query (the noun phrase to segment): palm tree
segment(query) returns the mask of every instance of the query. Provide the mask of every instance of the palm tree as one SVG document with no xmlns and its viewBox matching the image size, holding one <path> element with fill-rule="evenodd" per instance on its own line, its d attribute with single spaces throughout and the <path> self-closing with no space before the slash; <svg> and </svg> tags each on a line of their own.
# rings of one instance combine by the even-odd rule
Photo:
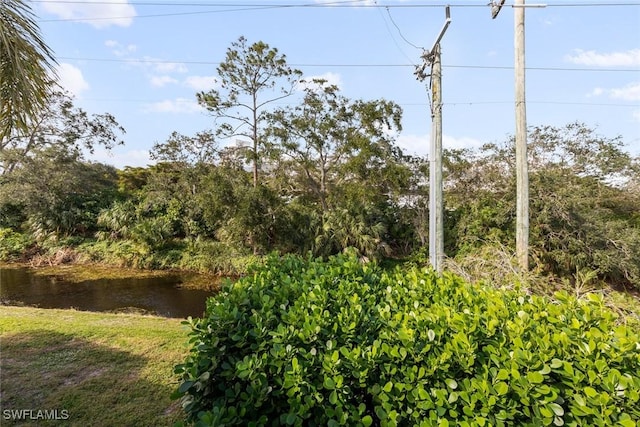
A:
<svg viewBox="0 0 640 427">
<path fill-rule="evenodd" d="M 29 122 L 39 111 L 45 107 L 53 86 L 54 66 L 56 62 L 52 52 L 43 40 L 35 20 L 35 16 L 31 8 L 22 0 L 0 0 L 0 152 L 5 147 L 13 130 L 26 131 Z"/>
</svg>

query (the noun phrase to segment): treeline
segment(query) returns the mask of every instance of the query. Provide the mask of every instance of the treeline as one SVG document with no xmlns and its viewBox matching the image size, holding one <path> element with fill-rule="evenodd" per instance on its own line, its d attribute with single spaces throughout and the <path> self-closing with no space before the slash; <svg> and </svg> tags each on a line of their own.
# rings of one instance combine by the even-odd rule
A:
<svg viewBox="0 0 640 427">
<path fill-rule="evenodd" d="M 27 132 L 18 130 L 2 140 L 0 155 L 0 257 L 46 256 L 48 249 L 69 246 L 90 259 L 147 267 L 174 267 L 231 272 L 242 272 L 245 260 L 273 251 L 327 256 L 354 247 L 360 256 L 372 259 L 423 259 L 428 240 L 428 159 L 406 155 L 394 143 L 401 129 L 401 107 L 388 100 L 351 100 L 341 94 L 339 88 L 323 80 L 304 81 L 300 72 L 287 66 L 286 57 L 262 42 L 249 45 L 243 37 L 232 44 L 218 70 L 217 88 L 197 94 L 198 101 L 211 114 L 214 127 L 191 136 L 174 133 L 152 148 L 153 167 L 119 169 L 85 160 L 84 153 L 100 145 L 110 147 L 121 142 L 122 129 L 110 114 L 90 115 L 74 106 L 70 97 L 59 93 Z M 640 168 L 638 160 L 626 153 L 620 138 L 604 138 L 583 124 L 573 123 L 561 128 L 546 126 L 530 128 L 531 263 L 539 272 L 566 279 L 586 270 L 611 283 L 640 287 Z M 496 258 L 498 249 L 509 252 L 515 239 L 515 181 L 513 140 L 485 145 L 477 149 L 445 151 L 445 250 L 448 257 L 459 260 Z"/>
</svg>

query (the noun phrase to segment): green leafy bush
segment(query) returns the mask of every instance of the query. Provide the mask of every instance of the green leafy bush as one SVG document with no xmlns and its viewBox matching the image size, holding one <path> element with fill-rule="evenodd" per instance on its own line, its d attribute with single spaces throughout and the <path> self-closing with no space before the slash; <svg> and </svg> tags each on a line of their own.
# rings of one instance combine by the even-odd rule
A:
<svg viewBox="0 0 640 427">
<path fill-rule="evenodd" d="M 557 294 L 555 301 L 514 291 L 504 291 L 468 284 L 453 275 L 438 276 L 426 269 L 383 271 L 374 264 L 362 264 L 353 256 L 342 255 L 325 261 L 271 256 L 236 283 L 228 283 L 220 294 L 209 299 L 203 319 L 188 319 L 192 349 L 185 363 L 175 367 L 182 380 L 173 397 L 181 397 L 188 422 L 200 425 L 377 425 L 471 426 L 604 425 L 635 426 L 640 417 L 640 335 L 631 328 L 615 325 L 615 315 L 605 307 L 598 296 L 578 301 L 566 294 Z"/>
<path fill-rule="evenodd" d="M 101 239 L 96 241 L 88 241 L 81 245 L 78 249 L 86 257 L 88 261 L 120 266 L 124 267 L 145 268 L 150 268 L 151 264 L 149 260 L 151 253 L 148 247 L 144 244 L 128 239 L 115 240 L 115 241 Z"/>
<path fill-rule="evenodd" d="M 249 265 L 258 261 L 258 257 L 248 253 L 248 251 L 237 245 L 232 245 L 228 243 L 196 238 L 198 239 L 188 239 L 183 250 L 181 258 L 177 264 L 180 269 L 193 270 L 201 272 L 211 272 L 223 275 L 231 275 L 235 276 L 245 274 Z"/>
<path fill-rule="evenodd" d="M 29 245 L 33 243 L 29 237 L 23 234 L 14 231 L 8 228 L 0 228 L 0 260 L 5 261 L 15 260 L 22 256 L 26 251 Z"/>
</svg>

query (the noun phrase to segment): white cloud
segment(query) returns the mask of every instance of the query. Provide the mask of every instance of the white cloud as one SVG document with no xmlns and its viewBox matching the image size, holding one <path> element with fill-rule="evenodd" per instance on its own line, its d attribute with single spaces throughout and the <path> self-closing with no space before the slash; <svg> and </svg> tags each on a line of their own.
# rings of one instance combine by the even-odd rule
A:
<svg viewBox="0 0 640 427">
<path fill-rule="evenodd" d="M 184 114 L 199 113 L 204 109 L 195 101 L 191 99 L 181 98 L 177 98 L 173 100 L 166 100 L 148 104 L 143 109 L 143 111 L 149 113 L 186 113 Z"/>
<path fill-rule="evenodd" d="M 178 83 L 178 80 L 166 75 L 162 76 L 151 76 L 150 81 L 151 85 L 158 87 L 162 87 L 168 84 L 173 84 Z"/>
<path fill-rule="evenodd" d="M 89 153 L 85 153 L 85 157 L 90 161 L 108 164 L 120 169 L 124 168 L 125 166 L 138 167 L 145 167 L 155 163 L 150 157 L 149 150 L 125 150 L 116 148 L 110 151 L 105 149 L 96 149 L 93 154 Z"/>
<path fill-rule="evenodd" d="M 469 137 L 459 137 L 459 138 L 447 135 L 443 135 L 443 148 L 448 149 L 473 149 L 481 147 L 483 144 L 483 142 L 477 139 Z"/>
<path fill-rule="evenodd" d="M 588 97 L 606 96 L 612 99 L 618 99 L 618 100 L 635 102 L 640 101 L 640 82 L 632 82 L 623 87 L 607 89 L 598 87 L 593 89 L 587 96 Z M 640 110 L 635 110 L 631 112 L 631 121 L 634 122 L 640 123 Z"/>
<path fill-rule="evenodd" d="M 185 73 L 188 72 L 188 68 L 184 63 L 172 62 L 165 62 L 164 60 L 147 56 L 145 56 L 141 59 L 132 60 L 128 63 L 142 69 L 159 74 Z"/>
<path fill-rule="evenodd" d="M 181 82 L 169 74 L 187 73 L 188 69 L 184 63 L 174 62 L 166 62 L 160 59 L 154 58 L 149 56 L 145 56 L 141 59 L 134 59 L 130 56 L 137 51 L 137 46 L 133 44 L 124 45 L 115 40 L 109 39 L 104 42 L 105 46 L 110 49 L 113 55 L 131 59 L 126 63 L 141 70 L 146 73 L 151 85 L 157 87 L 163 87 L 169 84 L 177 84 Z M 203 83 L 201 79 L 207 78 L 195 76 L 187 78 L 185 85 L 189 86 Z"/>
<path fill-rule="evenodd" d="M 547 19 L 542 19 L 541 22 L 546 26 L 551 26 L 555 23 L 554 22 L 552 19 L 546 18 Z"/>
<path fill-rule="evenodd" d="M 602 88 L 599 87 L 595 88 L 594 88 L 591 93 L 587 94 L 587 97 L 601 96 L 606 91 Z"/>
<path fill-rule="evenodd" d="M 58 82 L 61 87 L 75 96 L 79 98 L 82 93 L 90 89 L 89 83 L 85 80 L 81 70 L 73 65 L 66 63 L 61 63 L 56 67 L 56 71 L 58 78 Z"/>
<path fill-rule="evenodd" d="M 617 99 L 627 101 L 640 101 L 640 82 L 632 82 L 625 86 L 620 88 L 604 89 L 599 87 L 594 89 L 591 93 L 587 94 L 587 97 L 598 96 L 605 95 L 613 99 Z"/>
<path fill-rule="evenodd" d="M 302 89 L 320 87 L 318 84 L 313 82 L 313 80 L 325 80 L 327 85 L 334 85 L 341 89 L 342 82 L 341 77 L 339 74 L 328 72 L 320 75 L 306 76 L 298 82 L 298 88 Z"/>
<path fill-rule="evenodd" d="M 615 88 L 610 90 L 610 96 L 615 99 L 619 99 L 629 101 L 640 101 L 640 82 L 635 82 L 629 84 L 622 88 Z"/>
<path fill-rule="evenodd" d="M 184 85 L 198 91 L 204 91 L 209 90 L 213 88 L 217 85 L 217 81 L 216 76 L 188 76 L 184 81 Z"/>
<path fill-rule="evenodd" d="M 170 62 L 157 62 L 153 64 L 154 72 L 163 73 L 185 73 L 189 70 L 186 65 L 182 63 Z M 146 61 L 152 59 L 145 58 Z"/>
<path fill-rule="evenodd" d="M 400 135 L 397 141 L 398 146 L 408 154 L 423 156 L 428 156 L 430 149 L 430 135 Z M 465 148 L 472 149 L 479 148 L 483 143 L 477 139 L 469 137 L 455 137 L 448 135 L 443 135 L 443 149 L 460 149 Z"/>
<path fill-rule="evenodd" d="M 98 0 L 86 0 L 83 2 L 70 3 L 56 2 L 43 2 L 42 5 L 46 11 L 63 19 L 75 20 L 89 24 L 99 29 L 108 27 L 114 25 L 123 27 L 127 27 L 131 25 L 136 14 L 135 8 L 126 0 L 113 0 L 109 2 L 105 2 Z"/>
<path fill-rule="evenodd" d="M 399 147 L 408 154 L 413 155 L 427 156 L 429 152 L 429 136 L 427 135 L 422 136 L 414 135 L 400 135 L 396 142 Z"/>
<path fill-rule="evenodd" d="M 137 45 L 133 44 L 124 45 L 114 40 L 106 40 L 104 44 L 107 47 L 111 49 L 111 51 L 115 56 L 120 57 L 128 56 L 129 54 L 134 53 L 137 49 Z"/>
<path fill-rule="evenodd" d="M 614 67 L 618 66 L 633 67 L 640 66 L 640 49 L 633 49 L 626 51 L 619 52 L 601 53 L 592 50 L 586 51 L 580 49 L 576 49 L 573 55 L 566 55 L 565 60 L 572 63 L 581 65 L 605 67 Z"/>
<path fill-rule="evenodd" d="M 126 64 L 142 69 L 150 73 L 160 74 L 187 73 L 189 69 L 185 63 L 165 61 L 167 60 L 146 55 L 141 57 L 135 58 L 130 56 L 138 50 L 138 46 L 134 44 L 123 44 L 115 40 L 109 39 L 104 42 L 105 46 L 110 49 L 112 54 L 118 57 L 123 57 L 127 58 Z"/>
</svg>

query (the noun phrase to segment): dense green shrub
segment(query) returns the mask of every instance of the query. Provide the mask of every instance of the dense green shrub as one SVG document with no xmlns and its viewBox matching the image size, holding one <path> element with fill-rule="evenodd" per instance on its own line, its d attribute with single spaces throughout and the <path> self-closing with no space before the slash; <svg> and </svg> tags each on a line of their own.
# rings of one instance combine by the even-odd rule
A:
<svg viewBox="0 0 640 427">
<path fill-rule="evenodd" d="M 186 241 L 181 258 L 177 264 L 179 269 L 193 270 L 201 272 L 210 272 L 223 275 L 239 276 L 246 273 L 249 265 L 257 261 L 258 257 L 247 252 L 249 251 L 241 247 L 221 242 L 203 239 L 190 239 Z"/>
<path fill-rule="evenodd" d="M 85 243 L 78 248 L 80 252 L 86 256 L 89 261 L 122 266 L 127 267 L 144 268 L 149 266 L 148 258 L 150 257 L 150 251 L 147 246 L 129 239 L 116 240 L 114 241 L 102 239 L 95 241 L 89 241 Z"/>
<path fill-rule="evenodd" d="M 577 270 L 590 270 L 596 272 L 598 279 L 615 286 L 640 289 L 640 194 L 636 183 L 640 181 L 640 167 L 637 159 L 626 153 L 619 138 L 605 138 L 583 124 L 573 123 L 560 128 L 549 126 L 532 127 L 529 131 L 528 161 L 530 166 L 529 183 L 530 205 L 530 264 L 548 274 L 571 282 Z M 486 144 L 477 150 L 454 150 L 445 153 L 446 217 L 447 254 L 457 257 L 466 255 L 478 256 L 487 242 L 498 242 L 505 246 L 513 246 L 516 217 L 516 174 L 513 165 L 514 139 L 502 144 Z"/>
<path fill-rule="evenodd" d="M 502 291 L 470 285 L 451 275 L 440 277 L 427 270 L 382 272 L 376 265 L 360 263 L 355 257 L 342 255 L 324 262 L 289 256 L 281 258 L 272 256 L 243 279 L 226 285 L 222 292 L 208 301 L 204 318 L 190 320 L 192 350 L 185 363 L 175 367 L 182 381 L 174 396 L 181 397 L 188 421 L 201 425 L 412 425 L 439 426 L 564 425 L 612 425 L 633 426 L 640 417 L 640 337 L 633 329 L 615 325 L 615 315 L 605 308 L 598 297 L 582 302 L 560 293 L 554 301 L 513 291 Z"/>
<path fill-rule="evenodd" d="M 8 228 L 0 228 L 0 261 L 9 261 L 14 260 L 22 256 L 25 252 L 30 244 L 32 244 L 32 240 L 28 236 L 14 231 Z"/>
<path fill-rule="evenodd" d="M 154 250 L 144 243 L 131 239 L 125 239 L 111 240 L 106 237 L 91 241 L 87 241 L 78 247 L 78 251 L 89 261 L 129 267 L 152 269 L 176 269 L 214 273 L 222 275 L 237 276 L 246 273 L 248 265 L 257 262 L 259 257 L 249 254 L 246 250 L 236 248 L 225 243 L 202 239 L 172 239 L 167 241 L 162 248 Z"/>
</svg>

